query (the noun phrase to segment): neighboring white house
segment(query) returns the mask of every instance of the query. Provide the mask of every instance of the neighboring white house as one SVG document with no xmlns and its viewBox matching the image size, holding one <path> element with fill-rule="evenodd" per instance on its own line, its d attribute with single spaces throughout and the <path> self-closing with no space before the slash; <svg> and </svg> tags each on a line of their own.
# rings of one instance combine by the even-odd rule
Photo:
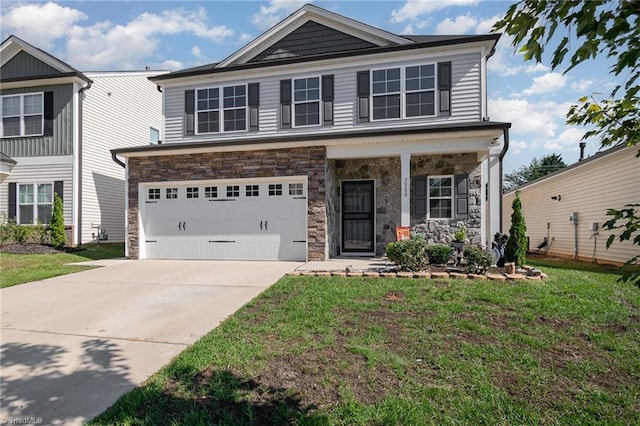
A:
<svg viewBox="0 0 640 426">
<path fill-rule="evenodd" d="M 148 78 L 161 73 L 152 71 L 130 72 L 99 72 L 83 73 L 45 52 L 14 36 L 10 36 L 0 46 L 0 91 L 3 107 L 0 128 L 0 151 L 2 170 L 0 177 L 0 215 L 24 224 L 49 221 L 54 192 L 63 198 L 65 217 L 69 245 L 98 242 L 99 234 L 110 241 L 124 241 L 125 225 L 123 216 L 125 195 L 124 170 L 112 161 L 110 148 L 155 143 L 159 142 L 162 125 L 162 94 Z"/>
<path fill-rule="evenodd" d="M 606 214 L 608 209 L 623 209 L 625 204 L 640 203 L 640 159 L 636 158 L 637 147 L 617 147 L 598 154 L 508 192 L 503 195 L 504 210 L 503 214 L 504 228 L 507 232 L 511 222 L 512 204 L 516 190 L 520 191 L 520 196 L 531 250 L 558 256 L 602 263 L 621 264 L 640 253 L 640 247 L 628 241 L 620 242 L 616 239 L 609 249 L 605 248 L 607 239 L 613 232 L 603 230 L 601 225 L 612 217 Z M 547 245 L 538 249 L 546 241 Z"/>
<path fill-rule="evenodd" d="M 339 255 L 383 255 L 387 244 L 396 239 L 396 227 L 407 227 L 426 236 L 429 242 L 450 242 L 456 230 L 463 224 L 472 243 L 487 244 L 487 237 L 499 230 L 501 194 L 499 169 L 508 145 L 510 123 L 492 122 L 487 115 L 487 64 L 501 35 L 396 35 L 312 5 L 307 4 L 221 62 L 150 78 L 164 90 L 164 140 L 162 145 L 118 148 L 112 152 L 127 165 L 127 256 L 135 258 L 322 260 Z"/>
</svg>

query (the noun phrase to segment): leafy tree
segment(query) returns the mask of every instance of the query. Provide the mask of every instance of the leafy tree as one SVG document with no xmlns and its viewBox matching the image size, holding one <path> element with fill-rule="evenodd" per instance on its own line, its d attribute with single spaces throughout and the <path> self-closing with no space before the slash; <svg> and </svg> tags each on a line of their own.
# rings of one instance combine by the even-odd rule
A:
<svg viewBox="0 0 640 426">
<path fill-rule="evenodd" d="M 505 174 L 504 179 L 504 186 L 503 190 L 508 191 L 516 188 L 522 185 L 563 168 L 567 166 L 563 160 L 561 155 L 557 154 L 544 155 L 540 160 L 534 157 L 529 165 L 522 166 L 515 171 Z"/>
<path fill-rule="evenodd" d="M 633 0 L 606 1 L 602 0 L 586 1 L 524 0 L 511 5 L 504 17 L 494 25 L 494 31 L 503 30 L 513 37 L 513 47 L 520 47 L 525 59 L 541 62 L 543 52 L 547 49 L 552 51 L 551 64 L 552 69 L 564 68 L 565 74 L 581 63 L 604 56 L 612 62 L 610 73 L 625 80 L 623 84 L 616 86 L 606 98 L 598 99 L 586 96 L 580 98 L 578 104 L 571 106 L 567 114 L 567 123 L 594 126 L 584 134 L 583 140 L 598 135 L 603 147 L 623 145 L 634 146 L 640 139 L 640 23 L 638 17 L 640 10 L 640 1 Z M 639 232 L 640 210 L 638 204 L 628 204 L 622 209 L 609 209 L 607 214 L 613 217 L 605 223 L 605 229 L 622 231 L 616 237 L 621 241 L 629 240 L 640 246 Z M 623 281 L 631 281 L 640 287 L 640 273 L 622 275 Z M 627 267 L 638 267 L 637 255 L 626 263 Z M 607 248 L 614 242 L 615 237 L 607 240 Z M 560 36 L 558 28 L 565 33 Z M 640 149 L 636 156 L 640 158 Z"/>
<path fill-rule="evenodd" d="M 54 198 L 52 216 L 50 224 L 51 234 L 51 243 L 54 247 L 61 248 L 66 244 L 66 237 L 64 223 L 63 201 L 58 195 L 57 193 L 54 193 Z"/>
<path fill-rule="evenodd" d="M 520 192 L 516 191 L 512 206 L 513 211 L 511 217 L 511 226 L 509 232 L 509 237 L 505 249 L 505 259 L 509 262 L 515 262 L 517 267 L 522 267 L 526 261 L 527 242 L 526 233 L 526 226 L 522 210 L 522 204 L 519 196 Z"/>
</svg>

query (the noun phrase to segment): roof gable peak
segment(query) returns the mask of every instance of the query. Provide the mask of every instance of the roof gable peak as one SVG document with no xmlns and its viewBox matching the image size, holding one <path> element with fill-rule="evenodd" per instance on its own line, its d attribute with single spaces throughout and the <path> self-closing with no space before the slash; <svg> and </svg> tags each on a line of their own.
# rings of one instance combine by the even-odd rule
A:
<svg viewBox="0 0 640 426">
<path fill-rule="evenodd" d="M 283 20 L 231 55 L 216 65 L 216 68 L 222 68 L 232 65 L 240 65 L 249 62 L 257 56 L 301 27 L 311 21 L 328 28 L 379 47 L 416 43 L 411 40 L 371 26 L 344 16 L 310 4 L 306 4 Z"/>
</svg>

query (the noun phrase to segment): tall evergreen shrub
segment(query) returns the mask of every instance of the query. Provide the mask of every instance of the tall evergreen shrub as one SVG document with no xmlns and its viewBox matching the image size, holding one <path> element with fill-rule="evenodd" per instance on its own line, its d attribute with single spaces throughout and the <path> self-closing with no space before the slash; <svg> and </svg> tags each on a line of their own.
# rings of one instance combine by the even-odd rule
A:
<svg viewBox="0 0 640 426">
<path fill-rule="evenodd" d="M 526 233 L 526 226 L 522 210 L 522 204 L 519 196 L 520 192 L 516 191 L 512 206 L 513 211 L 511 217 L 511 226 L 509 232 L 509 237 L 505 249 L 505 258 L 507 262 L 515 262 L 517 267 L 522 267 L 526 261 L 527 242 Z"/>
<path fill-rule="evenodd" d="M 65 246 L 66 242 L 66 237 L 64 223 L 64 219 L 63 202 L 61 198 L 54 192 L 54 198 L 52 216 L 50 224 L 51 234 L 51 243 L 54 247 L 61 248 Z"/>
</svg>

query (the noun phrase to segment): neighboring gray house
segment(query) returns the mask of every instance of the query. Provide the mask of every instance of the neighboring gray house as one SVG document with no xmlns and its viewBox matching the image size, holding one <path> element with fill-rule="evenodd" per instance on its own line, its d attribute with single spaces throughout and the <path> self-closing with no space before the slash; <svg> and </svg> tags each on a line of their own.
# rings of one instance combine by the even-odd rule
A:
<svg viewBox="0 0 640 426">
<path fill-rule="evenodd" d="M 528 236 L 530 240 L 530 250 L 562 257 L 620 265 L 640 253 L 640 247 L 629 241 L 621 242 L 616 238 L 610 249 L 606 248 L 607 237 L 618 232 L 603 230 L 602 224 L 612 218 L 606 214 L 609 209 L 623 209 L 626 204 L 640 203 L 640 159 L 636 158 L 637 147 L 620 146 L 600 153 L 571 165 L 554 173 L 538 179 L 504 194 L 504 227 L 507 232 L 510 226 L 511 206 L 517 189 L 520 193 Z"/>
<path fill-rule="evenodd" d="M 465 225 L 471 242 L 485 245 L 500 228 L 501 190 L 501 160 L 507 148 L 509 123 L 491 122 L 487 116 L 487 64 L 500 35 L 436 36 L 399 36 L 311 5 L 306 5 L 223 61 L 151 78 L 164 92 L 164 144 L 114 149 L 115 158 L 127 165 L 127 253 L 130 258 L 249 259 L 321 260 L 338 255 L 381 255 L 400 226 L 425 234 L 430 242 L 449 242 L 458 226 Z"/>
<path fill-rule="evenodd" d="M 99 232 L 111 241 L 124 241 L 124 170 L 112 161 L 109 150 L 117 146 L 135 146 L 159 141 L 159 133 L 162 127 L 162 95 L 148 79 L 159 72 L 115 72 L 83 73 L 15 36 L 10 36 L 0 46 L 0 93 L 2 100 L 2 119 L 0 123 L 0 216 L 16 220 L 20 224 L 48 223 L 51 216 L 53 193 L 58 193 L 63 199 L 69 245 L 97 242 Z"/>
</svg>

